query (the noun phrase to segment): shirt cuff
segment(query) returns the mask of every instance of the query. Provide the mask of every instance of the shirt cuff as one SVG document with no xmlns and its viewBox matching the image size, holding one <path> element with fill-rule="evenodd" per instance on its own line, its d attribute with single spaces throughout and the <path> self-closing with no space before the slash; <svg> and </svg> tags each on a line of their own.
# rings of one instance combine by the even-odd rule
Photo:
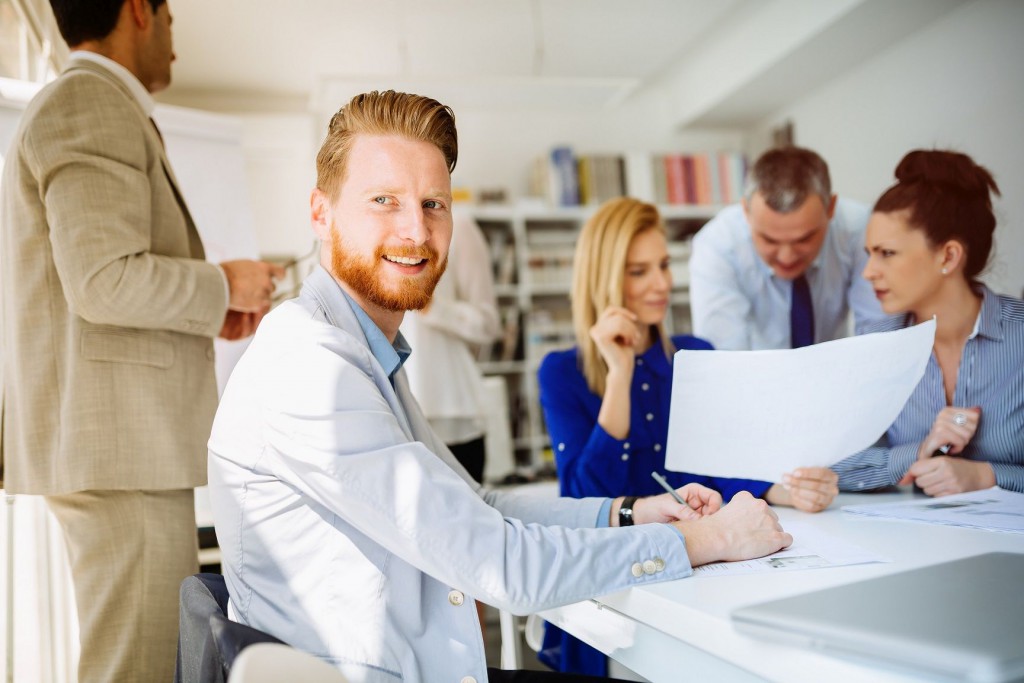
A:
<svg viewBox="0 0 1024 683">
<path fill-rule="evenodd" d="M 230 288 L 228 278 L 226 273 L 221 265 L 216 264 L 219 272 L 220 272 L 225 294 L 225 301 L 228 302 L 228 309 L 230 306 Z"/>
<path fill-rule="evenodd" d="M 606 528 L 610 526 L 610 512 L 613 501 L 613 499 L 605 499 L 599 510 L 597 519 L 595 525 L 596 528 Z"/>
<path fill-rule="evenodd" d="M 997 486 L 1005 490 L 1017 492 L 1024 492 L 1024 467 L 1008 463 L 997 463 L 989 462 L 993 470 L 995 477 Z"/>
<path fill-rule="evenodd" d="M 893 485 L 897 484 L 917 460 L 917 455 L 919 448 L 919 444 L 912 443 L 899 445 L 890 448 L 888 468 L 891 481 Z"/>
</svg>

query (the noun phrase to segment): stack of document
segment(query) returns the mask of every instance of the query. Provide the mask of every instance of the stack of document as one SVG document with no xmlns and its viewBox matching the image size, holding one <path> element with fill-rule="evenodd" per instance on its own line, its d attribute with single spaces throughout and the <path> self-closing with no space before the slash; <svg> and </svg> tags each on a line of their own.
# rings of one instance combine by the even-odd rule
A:
<svg viewBox="0 0 1024 683">
<path fill-rule="evenodd" d="M 994 487 L 989 489 L 962 494 L 916 501 L 879 504 L 849 505 L 843 506 L 842 510 L 849 513 L 891 519 L 1014 533 L 1024 533 L 1024 494 L 1011 492 Z"/>
</svg>

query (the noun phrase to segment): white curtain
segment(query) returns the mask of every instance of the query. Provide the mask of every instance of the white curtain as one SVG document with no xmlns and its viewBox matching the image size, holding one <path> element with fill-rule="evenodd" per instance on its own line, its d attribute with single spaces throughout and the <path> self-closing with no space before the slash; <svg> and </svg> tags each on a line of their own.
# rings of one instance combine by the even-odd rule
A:
<svg viewBox="0 0 1024 683">
<path fill-rule="evenodd" d="M 76 672 L 79 644 L 74 595 L 62 533 L 54 518 L 50 515 L 42 498 L 35 496 L 5 496 L 0 511 L 0 524 L 4 538 L 2 557 L 4 628 L 2 667 L 5 681 L 51 681 L 55 683 L 74 683 L 77 679 Z"/>
</svg>

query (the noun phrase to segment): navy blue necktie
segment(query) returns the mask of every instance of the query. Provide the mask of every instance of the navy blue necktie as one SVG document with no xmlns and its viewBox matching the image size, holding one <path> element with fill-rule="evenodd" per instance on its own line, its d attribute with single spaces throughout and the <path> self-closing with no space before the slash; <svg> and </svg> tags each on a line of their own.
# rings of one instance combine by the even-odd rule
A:
<svg viewBox="0 0 1024 683">
<path fill-rule="evenodd" d="M 801 275 L 792 281 L 792 292 L 790 318 L 791 342 L 791 348 L 798 348 L 814 344 L 814 317 L 812 300 L 808 282 L 805 275 Z"/>
</svg>

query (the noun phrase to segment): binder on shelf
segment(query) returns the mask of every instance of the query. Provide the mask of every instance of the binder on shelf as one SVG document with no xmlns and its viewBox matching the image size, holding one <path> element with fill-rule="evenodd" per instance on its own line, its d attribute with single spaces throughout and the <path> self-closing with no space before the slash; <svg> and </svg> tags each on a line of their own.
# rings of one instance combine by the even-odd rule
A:
<svg viewBox="0 0 1024 683">
<path fill-rule="evenodd" d="M 579 204 L 579 194 L 577 165 L 571 148 L 567 147 L 557 147 L 551 150 L 551 162 L 555 184 L 556 199 L 555 204 L 561 206 L 574 206 Z"/>
</svg>

